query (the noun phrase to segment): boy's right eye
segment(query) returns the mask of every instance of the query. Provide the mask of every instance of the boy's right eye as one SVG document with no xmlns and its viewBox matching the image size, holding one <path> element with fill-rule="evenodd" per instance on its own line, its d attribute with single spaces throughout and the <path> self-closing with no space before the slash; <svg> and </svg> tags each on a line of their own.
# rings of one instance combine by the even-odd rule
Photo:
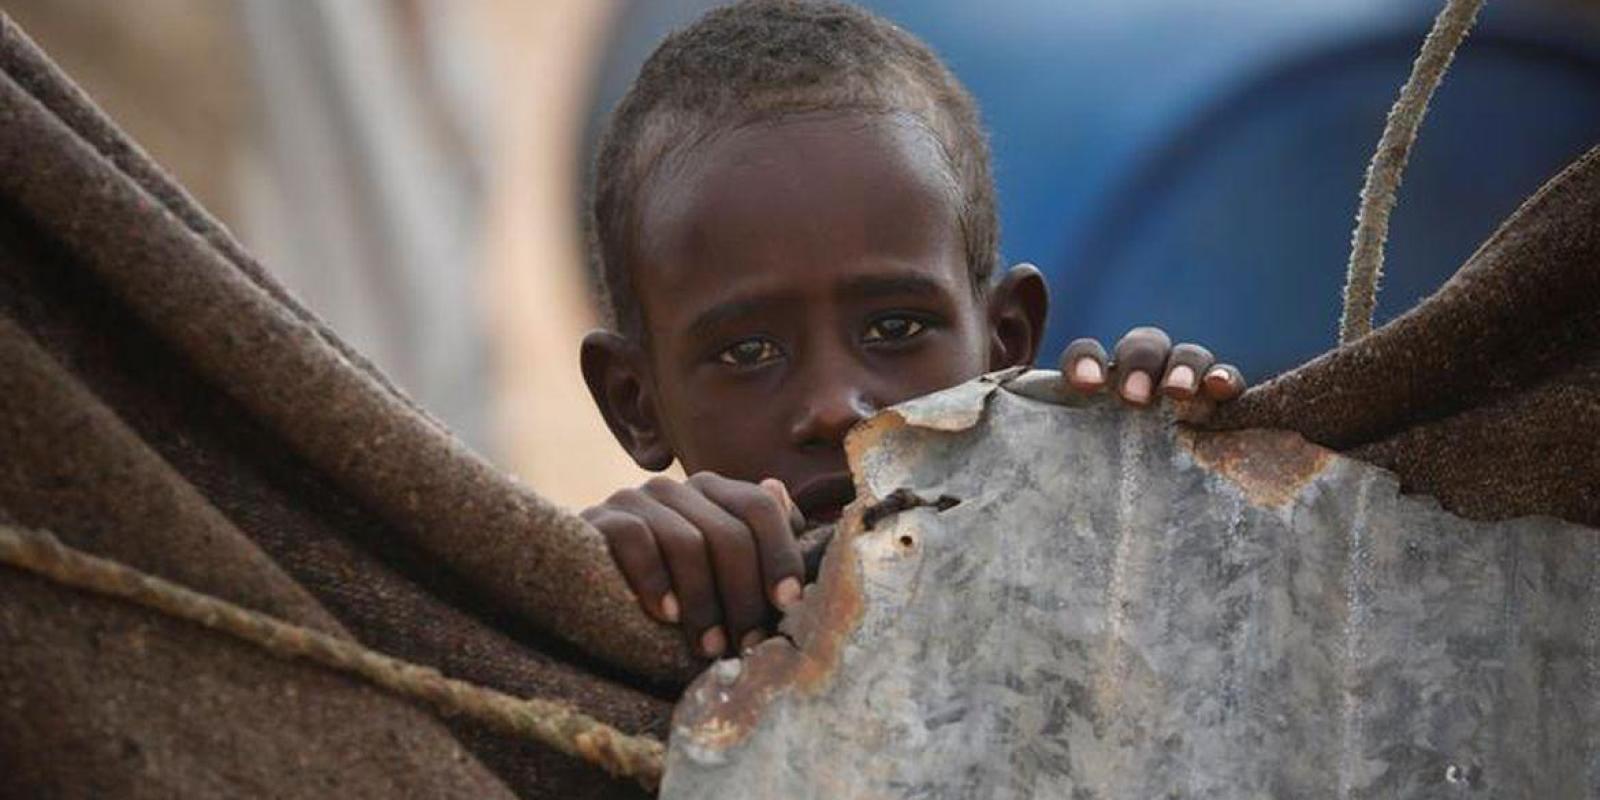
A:
<svg viewBox="0 0 1600 800">
<path fill-rule="evenodd" d="M 762 338 L 751 338 L 737 342 L 718 353 L 717 360 L 723 364 L 736 367 L 745 368 L 758 366 L 781 357 L 782 353 L 776 344 L 770 340 Z"/>
</svg>

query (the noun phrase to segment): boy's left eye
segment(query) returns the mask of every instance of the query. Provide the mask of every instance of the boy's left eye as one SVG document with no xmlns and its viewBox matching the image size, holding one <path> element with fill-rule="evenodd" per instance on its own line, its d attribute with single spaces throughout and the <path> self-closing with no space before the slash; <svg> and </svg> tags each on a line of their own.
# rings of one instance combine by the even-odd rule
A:
<svg viewBox="0 0 1600 800">
<path fill-rule="evenodd" d="M 917 336 L 927 328 L 923 321 L 907 316 L 886 316 L 874 320 L 867 328 L 863 340 L 867 342 L 889 342 L 905 340 Z"/>
</svg>

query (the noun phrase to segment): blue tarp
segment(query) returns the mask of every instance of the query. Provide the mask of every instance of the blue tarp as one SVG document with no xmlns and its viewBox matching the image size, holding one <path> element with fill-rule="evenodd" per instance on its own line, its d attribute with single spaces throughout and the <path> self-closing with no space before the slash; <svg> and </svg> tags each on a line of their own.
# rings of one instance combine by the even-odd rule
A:
<svg viewBox="0 0 1600 800">
<path fill-rule="evenodd" d="M 1158 323 L 1179 337 L 1201 341 L 1240 365 L 1253 381 L 1294 365 L 1332 345 L 1357 193 L 1384 119 L 1439 4 L 1433 0 L 1328 0 L 1288 3 L 1271 0 L 988 0 L 876 0 L 864 3 L 931 43 L 977 96 L 992 132 L 1006 259 L 1037 263 L 1052 279 L 1053 307 L 1045 360 L 1076 335 L 1113 339 L 1133 324 Z M 1437 287 L 1529 193 L 1600 138 L 1600 25 L 1594 17 L 1510 0 L 1491 4 L 1435 100 L 1395 212 L 1380 321 L 1410 306 Z M 635 2 L 621 15 L 595 97 L 595 120 L 616 101 L 658 39 L 712 5 L 702 0 Z"/>
</svg>

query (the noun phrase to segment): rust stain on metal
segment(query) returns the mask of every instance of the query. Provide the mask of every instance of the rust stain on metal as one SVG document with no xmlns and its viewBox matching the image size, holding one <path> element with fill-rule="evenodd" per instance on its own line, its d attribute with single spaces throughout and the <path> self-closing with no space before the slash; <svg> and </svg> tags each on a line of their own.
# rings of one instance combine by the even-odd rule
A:
<svg viewBox="0 0 1600 800">
<path fill-rule="evenodd" d="M 705 759 L 742 743 L 757 727 L 767 707 L 781 695 L 797 691 L 811 696 L 825 689 L 842 660 L 844 645 L 862 617 L 863 604 L 859 559 L 851 543 L 866 531 L 863 511 L 877 502 L 858 485 L 859 498 L 847 508 L 823 557 L 816 582 L 807 588 L 804 600 L 784 618 L 779 628 L 783 635 L 768 640 L 745 652 L 735 668 L 720 670 L 716 664 L 693 682 L 674 713 L 673 736 L 682 738 Z M 853 438 L 847 446 L 852 462 L 866 446 Z M 892 425 L 904 425 L 903 419 L 886 414 Z"/>
<path fill-rule="evenodd" d="M 845 447 L 857 485 L 857 499 L 847 508 L 821 561 L 816 582 L 807 588 L 805 599 L 780 624 L 781 635 L 746 652 L 740 661 L 715 664 L 692 684 L 674 714 L 673 738 L 703 762 L 720 760 L 727 751 L 746 741 L 756 730 L 770 707 L 786 695 L 817 696 L 832 686 L 848 643 L 864 614 L 863 566 L 857 544 L 863 536 L 871 535 L 869 514 L 884 504 L 867 483 L 862 463 L 867 453 L 884 446 L 886 438 L 909 427 L 942 430 L 973 424 L 967 417 L 974 411 L 981 415 L 994 383 L 975 382 L 979 389 L 925 404 L 918 413 L 907 414 L 904 408 L 889 409 L 858 426 L 846 439 Z M 1178 439 L 1199 465 L 1228 478 L 1257 506 L 1279 506 L 1288 503 L 1331 461 L 1333 454 L 1289 432 L 1262 430 L 1211 432 L 1183 430 Z M 915 547 L 915 540 L 900 546 Z"/>
<path fill-rule="evenodd" d="M 895 407 L 881 411 L 850 430 L 845 439 L 846 454 L 856 486 L 858 501 L 866 492 L 863 473 L 860 464 L 863 454 L 875 448 L 886 435 L 912 424 L 902 412 L 902 408 Z"/>
<path fill-rule="evenodd" d="M 770 639 L 746 652 L 735 667 L 714 665 L 692 683 L 673 714 L 673 738 L 704 760 L 712 760 L 746 740 L 758 726 L 769 705 L 791 691 L 813 696 L 827 689 L 844 657 L 843 649 L 863 616 L 862 565 L 854 543 L 869 532 L 867 513 L 882 503 L 865 482 L 861 457 L 878 446 L 887 435 L 907 427 L 931 427 L 938 430 L 956 430 L 973 425 L 983 411 L 987 397 L 998 385 L 998 378 L 973 382 L 978 388 L 959 397 L 908 413 L 899 408 L 887 410 L 857 426 L 848 436 L 844 447 L 856 482 L 857 499 L 847 508 L 823 554 L 816 582 L 807 588 L 804 600 L 784 618 L 779 628 L 783 636 Z"/>
<path fill-rule="evenodd" d="M 793 638 L 805 657 L 799 664 L 792 679 L 794 687 L 808 693 L 815 693 L 825 686 L 842 660 L 843 646 L 862 616 L 863 602 L 859 558 L 852 544 L 865 530 L 861 517 L 862 503 L 853 506 L 840 535 L 824 557 L 817 584 L 811 588 L 813 596 L 786 619 L 781 629 Z"/>
<path fill-rule="evenodd" d="M 766 641 L 746 653 L 739 663 L 737 677 L 730 681 L 719 674 L 720 662 L 704 673 L 692 684 L 674 713 L 673 736 L 676 740 L 686 738 L 698 750 L 705 752 L 720 752 L 739 744 L 754 730 L 764 710 L 776 695 L 790 684 L 803 654 L 789 641 L 778 638 Z"/>
<path fill-rule="evenodd" d="M 1324 470 L 1334 456 L 1333 452 L 1309 442 L 1298 434 L 1290 431 L 1258 429 L 1222 432 L 1205 432 L 1185 429 L 1180 432 L 1178 439 L 1200 465 L 1227 478 L 1239 488 L 1252 503 L 1264 506 L 1282 506 L 1292 501 L 1308 483 Z"/>
</svg>

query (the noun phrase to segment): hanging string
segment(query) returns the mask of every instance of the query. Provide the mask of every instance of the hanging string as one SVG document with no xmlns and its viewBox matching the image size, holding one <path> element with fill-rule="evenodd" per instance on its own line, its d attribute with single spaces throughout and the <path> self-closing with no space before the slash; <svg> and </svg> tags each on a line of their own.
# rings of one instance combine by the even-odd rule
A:
<svg viewBox="0 0 1600 800">
<path fill-rule="evenodd" d="M 1471 28 L 1484 0 L 1448 0 L 1425 40 L 1408 79 L 1387 118 L 1385 129 L 1366 173 L 1347 271 L 1339 339 L 1341 345 L 1347 345 L 1371 332 L 1378 288 L 1381 278 L 1390 217 L 1408 158 L 1431 98 L 1452 61 L 1456 51 Z"/>
</svg>

